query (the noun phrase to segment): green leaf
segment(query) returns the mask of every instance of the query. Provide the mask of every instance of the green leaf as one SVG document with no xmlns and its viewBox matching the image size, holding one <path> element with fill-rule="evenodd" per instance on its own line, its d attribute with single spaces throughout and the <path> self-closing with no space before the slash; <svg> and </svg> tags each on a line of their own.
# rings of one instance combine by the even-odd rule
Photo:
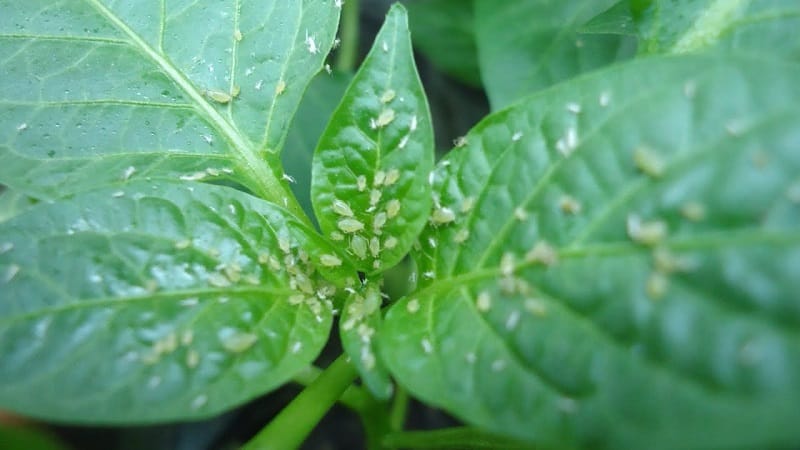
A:
<svg viewBox="0 0 800 450">
<path fill-rule="evenodd" d="M 281 155 L 284 170 L 294 181 L 291 185 L 292 191 L 308 216 L 313 216 L 313 211 L 310 196 L 311 177 L 313 152 L 318 141 L 328 122 L 331 115 L 341 99 L 351 78 L 350 74 L 337 72 L 330 74 L 319 74 L 309 86 L 298 109 L 291 127 L 287 136 L 286 143 Z"/>
<path fill-rule="evenodd" d="M 0 442 L 2 442 L 4 450 L 65 450 L 68 448 L 62 444 L 48 433 L 40 430 L 18 426 L 6 426 L 0 425 Z"/>
<path fill-rule="evenodd" d="M 756 59 L 727 60 L 708 56 L 642 60 L 603 71 L 555 87 L 485 119 L 467 137 L 467 144 L 437 166 L 434 188 L 443 205 L 457 212 L 453 222 L 424 229 L 421 248 L 411 253 L 419 267 L 421 288 L 389 309 L 380 334 L 381 355 L 397 381 L 421 400 L 443 407 L 468 422 L 548 448 L 755 448 L 790 446 L 799 441 L 797 395 L 800 390 L 800 186 L 800 68 Z"/>
<path fill-rule="evenodd" d="M 757 53 L 768 51 L 770 55 L 781 55 L 796 61 L 800 60 L 800 42 L 796 39 L 788 39 L 800 26 L 800 4 L 793 0 L 752 1 L 748 0 L 686 0 L 672 1 L 652 0 L 634 16 L 641 41 L 640 51 L 647 54 L 666 53 L 686 53 L 715 47 Z"/>
<path fill-rule="evenodd" d="M 35 202 L 32 199 L 25 195 L 10 189 L 0 187 L 0 222 L 5 221 L 17 215 Z"/>
<path fill-rule="evenodd" d="M 413 40 L 415 47 L 431 60 L 432 64 L 445 73 L 471 86 L 479 87 L 481 82 L 474 28 L 474 8 L 471 1 L 457 0 L 414 0 L 406 2 L 409 14 Z"/>
<path fill-rule="evenodd" d="M 394 391 L 387 369 L 378 355 L 377 344 L 377 334 L 381 327 L 381 308 L 382 302 L 380 289 L 376 288 L 374 283 L 369 283 L 366 287 L 357 292 L 353 290 L 346 299 L 339 322 L 342 345 L 361 376 L 362 381 L 375 397 L 382 399 L 388 399 Z"/>
<path fill-rule="evenodd" d="M 583 34 L 579 31 L 587 22 L 613 5 L 615 0 L 590 0 L 555 2 L 541 2 L 521 0 L 511 0 L 500 2 L 492 0 L 475 0 L 476 36 L 481 74 L 493 110 L 497 110 L 515 101 L 520 97 L 547 87 L 558 82 L 631 56 L 635 48 L 633 40 L 621 35 Z"/>
<path fill-rule="evenodd" d="M 337 254 L 323 239 L 287 211 L 230 188 L 193 183 L 132 182 L 120 190 L 106 189 L 77 195 L 68 202 L 38 205 L 0 226 L 0 406 L 24 414 L 58 421 L 104 423 L 148 423 L 209 417 L 277 387 L 314 360 L 327 339 L 331 323 L 330 298 L 336 290 L 318 277 L 322 255 Z M 340 273 L 325 273 L 330 278 L 342 277 L 355 269 L 340 267 Z"/>
<path fill-rule="evenodd" d="M 391 8 L 370 52 L 352 81 L 317 146 L 313 160 L 312 201 L 320 227 L 326 236 L 348 248 L 348 259 L 360 270 L 367 273 L 379 273 L 399 262 L 408 251 L 430 214 L 431 202 L 430 188 L 427 178 L 433 166 L 433 133 L 427 101 L 414 65 L 405 10 L 399 3 Z"/>
<path fill-rule="evenodd" d="M 291 118 L 310 79 L 319 70 L 334 36 L 340 12 L 332 0 L 225 2 L 199 1 L 183 5 L 145 0 L 118 2 L 95 0 L 61 3 L 36 0 L 6 4 L 0 26 L 0 62 L 4 75 L 0 85 L 0 182 L 26 193 L 45 199 L 137 178 L 172 180 L 180 177 L 235 180 L 261 196 L 279 199 L 287 189 L 264 159 L 274 162 L 283 144 Z"/>
</svg>

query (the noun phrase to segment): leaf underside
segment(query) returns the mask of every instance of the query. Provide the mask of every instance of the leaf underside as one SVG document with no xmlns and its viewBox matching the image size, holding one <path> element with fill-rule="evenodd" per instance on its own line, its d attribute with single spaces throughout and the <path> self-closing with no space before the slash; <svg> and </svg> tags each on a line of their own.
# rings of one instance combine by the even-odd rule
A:
<svg viewBox="0 0 800 450">
<path fill-rule="evenodd" d="M 132 183 L 120 190 L 107 189 L 79 195 L 68 202 L 39 205 L 0 225 L 0 404 L 19 413 L 58 421 L 104 423 L 147 423 L 212 416 L 276 387 L 312 362 L 326 342 L 331 324 L 331 297 L 336 290 L 318 277 L 317 264 L 322 253 L 335 253 L 316 234 L 284 210 L 229 188 L 195 183 Z"/>
<path fill-rule="evenodd" d="M 427 226 L 420 238 L 421 247 L 412 253 L 419 270 L 420 289 L 390 308 L 380 333 L 382 356 L 399 383 L 421 399 L 444 408 L 471 423 L 547 447 L 636 448 L 712 448 L 792 445 L 798 441 L 796 396 L 800 389 L 800 178 L 800 88 L 797 67 L 762 60 L 684 57 L 646 60 L 625 64 L 555 87 L 485 119 L 467 137 L 466 147 L 452 151 L 435 171 L 434 192 L 456 215 L 454 222 Z"/>
</svg>

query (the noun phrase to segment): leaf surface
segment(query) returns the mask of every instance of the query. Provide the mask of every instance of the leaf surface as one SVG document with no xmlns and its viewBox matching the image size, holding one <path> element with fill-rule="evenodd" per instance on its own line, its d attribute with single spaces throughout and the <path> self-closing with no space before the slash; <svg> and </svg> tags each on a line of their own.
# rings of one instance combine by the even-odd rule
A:
<svg viewBox="0 0 800 450">
<path fill-rule="evenodd" d="M 27 2 L 7 2 L 0 23 L 0 66 L 4 74 L 0 87 L 0 182 L 41 198 L 53 198 L 79 191 L 138 178 L 165 179 L 232 179 L 264 197 L 284 191 L 266 160 L 275 160 L 287 134 L 289 122 L 311 77 L 319 70 L 333 39 L 340 12 L 332 0 L 221 2 L 158 2 L 153 0 L 57 2 L 38 0 Z"/>
<path fill-rule="evenodd" d="M 521 0 L 512 0 L 500 2 L 489 0 L 475 0 L 475 21 L 477 45 L 481 74 L 493 111 L 508 105 L 523 96 L 574 76 L 631 56 L 635 49 L 634 40 L 622 35 L 583 34 L 579 31 L 584 24 L 613 5 L 615 0 L 588 0 L 561 2 L 541 2 Z"/>
<path fill-rule="evenodd" d="M 389 309 L 380 334 L 381 355 L 398 382 L 422 400 L 442 407 L 469 422 L 549 448 L 707 448 L 789 446 L 798 440 L 796 396 L 800 389 L 800 183 L 800 91 L 798 67 L 750 59 L 726 60 L 716 57 L 647 59 L 615 67 L 557 86 L 487 118 L 468 135 L 465 147 L 455 150 L 437 167 L 433 189 L 443 205 L 457 212 L 453 222 L 425 228 L 413 256 L 419 268 L 419 289 Z"/>
<path fill-rule="evenodd" d="M 430 187 L 426 179 L 433 167 L 433 131 L 426 98 L 414 64 L 405 9 L 399 4 L 391 8 L 370 52 L 352 81 L 319 142 L 314 154 L 311 195 L 316 216 L 324 234 L 348 249 L 348 258 L 361 272 L 379 273 L 399 262 L 408 251 L 428 217 L 431 206 Z"/>
<path fill-rule="evenodd" d="M 330 299 L 336 290 L 318 277 L 321 269 L 332 280 L 354 270 L 341 267 L 335 272 L 318 264 L 323 255 L 336 253 L 318 235 L 285 210 L 230 188 L 194 183 L 133 182 L 118 190 L 109 189 L 80 194 L 68 202 L 40 204 L 0 225 L 0 406 L 24 414 L 58 421 L 104 423 L 148 423 L 209 417 L 271 390 L 311 363 L 327 340 L 331 322 Z"/>
</svg>

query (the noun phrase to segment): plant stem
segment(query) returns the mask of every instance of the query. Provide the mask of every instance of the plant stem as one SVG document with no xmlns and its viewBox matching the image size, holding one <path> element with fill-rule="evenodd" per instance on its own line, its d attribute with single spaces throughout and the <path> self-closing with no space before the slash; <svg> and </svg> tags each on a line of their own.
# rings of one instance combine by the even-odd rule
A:
<svg viewBox="0 0 800 450">
<path fill-rule="evenodd" d="M 356 378 L 356 371 L 348 361 L 345 354 L 338 358 L 327 368 L 265 427 L 256 436 L 243 446 L 242 450 L 286 450 L 298 448 L 317 424 Z"/>
<path fill-rule="evenodd" d="M 402 388 L 398 386 L 396 392 L 392 405 L 390 413 L 389 422 L 391 431 L 397 432 L 402 430 L 404 426 L 407 412 L 409 398 L 406 391 Z"/>
<path fill-rule="evenodd" d="M 508 438 L 502 437 L 469 427 L 457 427 L 444 429 L 425 431 L 418 431 L 396 432 L 385 435 L 382 442 L 384 447 L 393 448 L 422 449 L 497 449 L 512 450 L 532 449 L 533 447 Z"/>
<path fill-rule="evenodd" d="M 339 403 L 357 413 L 361 413 L 367 410 L 374 400 L 369 394 L 362 389 L 354 385 L 350 385 L 343 393 L 339 399 Z M 306 369 L 295 375 L 292 379 L 292 381 L 305 387 L 311 385 L 324 371 L 310 364 Z"/>
<path fill-rule="evenodd" d="M 336 66 L 340 71 L 351 72 L 354 70 L 358 53 L 359 41 L 359 21 L 360 11 L 359 0 L 346 0 L 343 7 L 341 23 L 341 34 L 340 32 L 341 44 L 337 56 Z"/>
</svg>

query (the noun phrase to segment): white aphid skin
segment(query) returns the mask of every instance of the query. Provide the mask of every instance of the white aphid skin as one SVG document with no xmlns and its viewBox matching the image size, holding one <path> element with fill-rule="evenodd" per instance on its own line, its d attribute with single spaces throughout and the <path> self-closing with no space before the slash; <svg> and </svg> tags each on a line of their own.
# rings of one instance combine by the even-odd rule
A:
<svg viewBox="0 0 800 450">
<path fill-rule="evenodd" d="M 311 35 L 308 34 L 308 30 L 306 30 L 305 42 L 308 52 L 312 54 L 317 54 L 320 50 L 316 43 L 315 38 Z"/>
<path fill-rule="evenodd" d="M 342 200 L 338 199 L 334 199 L 332 203 L 332 210 L 337 214 L 341 216 L 348 217 L 353 217 L 353 212 L 351 208 L 348 203 Z"/>
<path fill-rule="evenodd" d="M 416 115 L 412 116 L 409 127 L 409 131 L 412 132 L 414 132 L 417 128 L 418 124 L 418 120 Z"/>
<path fill-rule="evenodd" d="M 256 334 L 243 332 L 236 332 L 225 336 L 221 339 L 221 343 L 224 349 L 232 353 L 241 353 L 249 349 L 254 345 L 258 338 Z"/>
<path fill-rule="evenodd" d="M 427 279 L 433 279 L 436 277 L 436 273 L 433 271 L 427 271 L 423 273 L 422 276 Z"/>
<path fill-rule="evenodd" d="M 390 124 L 395 118 L 395 112 L 392 108 L 388 108 L 383 110 L 375 120 L 375 124 L 377 128 L 382 128 Z"/>
<path fill-rule="evenodd" d="M 559 202 L 559 206 L 562 211 L 566 214 L 574 215 L 580 213 L 582 209 L 582 204 L 577 200 L 573 197 L 565 194 L 560 198 Z"/>
<path fill-rule="evenodd" d="M 461 230 L 457 231 L 453 237 L 453 242 L 457 244 L 460 244 L 465 242 L 469 237 L 470 233 L 468 229 L 459 229 Z"/>
<path fill-rule="evenodd" d="M 598 99 L 598 103 L 601 107 L 605 107 L 609 105 L 611 100 L 611 93 L 607 91 L 603 91 L 600 95 Z"/>
<path fill-rule="evenodd" d="M 579 114 L 582 110 L 581 105 L 575 102 L 570 102 L 566 104 L 566 110 L 571 113 L 574 114 Z"/>
<path fill-rule="evenodd" d="M 427 240 L 428 243 L 430 248 L 434 249 L 436 248 L 438 243 L 435 237 L 431 236 L 429 236 Z"/>
<path fill-rule="evenodd" d="M 216 177 L 221 175 L 219 169 L 209 167 L 205 169 L 205 172 L 210 176 Z"/>
<path fill-rule="evenodd" d="M 460 148 L 465 146 L 468 144 L 468 140 L 466 136 L 459 136 L 453 140 L 453 144 L 456 148 Z"/>
<path fill-rule="evenodd" d="M 427 354 L 431 354 L 433 351 L 433 346 L 430 340 L 426 338 L 423 338 L 420 343 L 424 352 Z"/>
<path fill-rule="evenodd" d="M 419 311 L 420 307 L 420 302 L 416 299 L 412 299 L 406 304 L 406 308 L 409 313 L 413 314 Z"/>
<path fill-rule="evenodd" d="M 296 180 L 290 175 L 286 173 L 283 173 L 281 177 L 282 179 L 283 180 L 293 184 L 296 183 Z"/>
<path fill-rule="evenodd" d="M 379 256 L 380 252 L 380 241 L 378 237 L 374 236 L 370 239 L 369 244 L 369 248 L 370 252 L 373 257 L 373 258 L 377 258 Z"/>
<path fill-rule="evenodd" d="M 520 316 L 520 312 L 517 310 L 513 310 L 509 315 L 507 319 L 505 324 L 505 328 L 510 331 L 514 330 L 518 324 L 519 322 Z"/>
<path fill-rule="evenodd" d="M 193 399 L 190 405 L 191 409 L 196 410 L 201 408 L 206 405 L 208 401 L 208 397 L 206 395 L 202 394 L 200 395 L 199 395 Z"/>
<path fill-rule="evenodd" d="M 660 243 L 667 236 L 668 230 L 667 224 L 660 220 L 651 221 L 647 222 L 643 222 L 639 216 L 634 214 L 630 214 L 627 219 L 626 224 L 627 235 L 635 242 L 639 244 L 650 246 Z"/>
<path fill-rule="evenodd" d="M 434 225 L 438 225 L 447 224 L 455 221 L 455 214 L 451 208 L 445 207 L 438 207 L 433 210 L 430 220 Z"/>
<path fill-rule="evenodd" d="M 399 150 L 400 149 L 404 149 L 408 143 L 409 139 L 409 135 L 405 135 L 400 141 L 398 145 Z"/>
<path fill-rule="evenodd" d="M 213 137 L 210 135 L 201 135 L 201 137 L 208 145 L 212 145 L 213 143 Z"/>
<path fill-rule="evenodd" d="M 481 291 L 478 295 L 476 299 L 476 306 L 478 310 L 482 312 L 486 312 L 490 310 L 492 301 L 490 294 L 486 291 Z"/>
<path fill-rule="evenodd" d="M 577 147 L 578 143 L 577 129 L 575 127 L 571 127 L 567 129 L 567 130 L 565 135 L 556 142 L 556 150 L 560 153 L 565 157 L 569 157 L 572 153 Z"/>
<path fill-rule="evenodd" d="M 112 195 L 111 194 L 112 198 L 120 198 L 126 195 L 124 191 L 115 191 Z"/>
<path fill-rule="evenodd" d="M 243 36 L 240 30 L 238 28 L 234 30 L 234 38 L 236 42 L 240 42 L 243 38 Z"/>
<path fill-rule="evenodd" d="M 256 91 L 260 91 L 263 87 L 264 81 L 262 78 L 255 83 L 254 88 Z M 277 90 L 276 88 L 276 92 L 277 94 Z M 276 87 L 277 89 L 277 86 Z"/>
<path fill-rule="evenodd" d="M 384 52 L 388 52 L 389 50 L 389 49 L 388 45 L 386 41 L 383 41 L 382 44 L 382 49 Z"/>
<path fill-rule="evenodd" d="M 384 242 L 383 247 L 390 250 L 395 248 L 396 247 L 398 243 L 398 239 L 393 236 L 389 236 Z"/>
<path fill-rule="evenodd" d="M 296 354 L 300 352 L 302 348 L 303 345 L 301 341 L 297 341 L 292 344 L 291 351 L 294 354 Z"/>
<path fill-rule="evenodd" d="M 398 169 L 394 168 L 389 170 L 386 174 L 386 176 L 384 182 L 384 186 L 390 186 L 395 184 L 400 178 L 400 172 Z"/>
<path fill-rule="evenodd" d="M 281 79 L 276 83 L 275 90 L 275 96 L 280 95 L 285 92 L 287 86 L 286 82 L 282 79 Z M 257 88 L 258 91 L 261 88 Z"/>
<path fill-rule="evenodd" d="M 121 177 L 123 181 L 125 181 L 129 180 L 132 175 L 136 172 L 136 168 L 133 166 L 128 166 L 123 172 L 122 177 Z"/>
<path fill-rule="evenodd" d="M 529 263 L 538 263 L 550 266 L 556 263 L 558 259 L 558 255 L 556 250 L 551 245 L 545 241 L 538 241 L 525 255 L 524 260 Z"/>
<path fill-rule="evenodd" d="M 342 232 L 347 233 L 354 233 L 360 231 L 364 229 L 364 224 L 358 220 L 353 218 L 344 218 L 337 221 L 337 226 Z"/>
<path fill-rule="evenodd" d="M 357 188 L 359 192 L 364 192 L 362 191 L 366 190 L 367 184 L 366 176 L 362 175 L 359 175 L 356 180 Z"/>
<path fill-rule="evenodd" d="M 389 219 L 396 217 L 400 210 L 401 206 L 400 200 L 393 199 L 386 203 L 386 215 Z"/>
<path fill-rule="evenodd" d="M 323 266 L 328 267 L 336 267 L 341 266 L 342 260 L 335 255 L 327 254 L 322 254 L 320 257 L 320 262 Z"/>
<path fill-rule="evenodd" d="M 517 131 L 512 135 L 511 139 L 513 142 L 517 142 L 518 141 L 523 137 L 523 133 L 521 131 Z"/>
<path fill-rule="evenodd" d="M 363 237 L 359 235 L 354 235 L 351 240 L 350 244 L 350 248 L 353 253 L 360 259 L 365 259 L 367 254 L 368 241 Z"/>
<path fill-rule="evenodd" d="M 633 158 L 635 166 L 643 173 L 653 178 L 658 178 L 663 174 L 666 165 L 663 159 L 654 151 L 644 146 L 640 146 L 635 149 L 633 153 Z"/>
<path fill-rule="evenodd" d="M 701 203 L 695 201 L 691 201 L 686 203 L 681 206 L 681 213 L 683 217 L 690 221 L 695 222 L 699 222 L 705 219 L 706 215 L 706 210 L 705 206 Z"/>
<path fill-rule="evenodd" d="M 323 68 L 328 75 L 332 74 L 332 66 L 331 68 L 330 64 L 326 63 L 323 67 Z M 337 45 L 338 37 L 335 41 L 334 39 L 334 50 L 336 47 L 336 43 Z"/>
<path fill-rule="evenodd" d="M 29 128 L 27 123 L 20 123 L 16 128 L 17 133 L 18 132 L 21 132 Z"/>
<path fill-rule="evenodd" d="M 396 94 L 394 90 L 390 88 L 389 88 L 381 95 L 380 100 L 381 103 L 386 104 L 390 102 L 395 98 Z"/>
<path fill-rule="evenodd" d="M 179 179 L 185 181 L 198 181 L 203 179 L 207 176 L 207 172 L 203 171 L 198 171 L 200 172 L 193 172 L 195 173 L 180 176 Z"/>
<path fill-rule="evenodd" d="M 232 97 L 229 93 L 221 91 L 215 90 L 207 90 L 206 95 L 214 101 L 221 104 L 225 104 L 229 103 L 232 99 Z"/>
</svg>

